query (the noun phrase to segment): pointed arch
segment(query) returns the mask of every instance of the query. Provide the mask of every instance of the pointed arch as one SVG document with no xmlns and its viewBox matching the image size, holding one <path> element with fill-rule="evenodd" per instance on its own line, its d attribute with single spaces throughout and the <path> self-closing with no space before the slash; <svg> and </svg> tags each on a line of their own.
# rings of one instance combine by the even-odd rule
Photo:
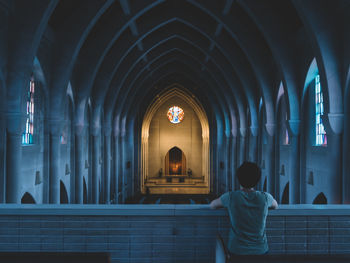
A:
<svg viewBox="0 0 350 263">
<path fill-rule="evenodd" d="M 83 178 L 83 204 L 87 204 L 88 199 L 87 198 L 87 186 L 86 181 L 84 176 Z"/>
<path fill-rule="evenodd" d="M 141 190 L 144 194 L 146 190 L 144 182 L 148 176 L 148 147 L 149 131 L 151 122 L 155 114 L 162 104 L 171 98 L 175 97 L 179 97 L 183 99 L 187 104 L 191 106 L 194 111 L 199 119 L 202 130 L 202 173 L 204 178 L 204 182 L 206 186 L 210 189 L 209 156 L 210 153 L 209 148 L 209 124 L 207 116 L 205 111 L 203 107 L 193 94 L 192 94 L 181 85 L 176 83 L 167 87 L 167 89 L 161 94 L 157 95 L 153 101 L 147 109 L 143 120 L 141 132 Z"/>
<path fill-rule="evenodd" d="M 179 174 L 183 175 L 186 174 L 186 158 L 184 152 L 179 148 L 175 146 L 174 147 L 170 149 L 167 153 L 165 157 L 165 173 L 166 175 Z"/>
<path fill-rule="evenodd" d="M 285 185 L 282 195 L 281 204 L 289 204 L 289 182 Z"/>
<path fill-rule="evenodd" d="M 327 198 L 324 194 L 323 192 L 322 192 L 318 194 L 313 201 L 312 205 L 313 204 L 327 204 Z"/>
<path fill-rule="evenodd" d="M 67 204 L 69 203 L 68 194 L 65 186 L 63 182 L 62 181 L 61 179 L 60 182 L 60 204 Z"/>
<path fill-rule="evenodd" d="M 27 192 L 22 196 L 21 200 L 21 204 L 36 204 L 35 200 L 31 194 Z"/>
</svg>

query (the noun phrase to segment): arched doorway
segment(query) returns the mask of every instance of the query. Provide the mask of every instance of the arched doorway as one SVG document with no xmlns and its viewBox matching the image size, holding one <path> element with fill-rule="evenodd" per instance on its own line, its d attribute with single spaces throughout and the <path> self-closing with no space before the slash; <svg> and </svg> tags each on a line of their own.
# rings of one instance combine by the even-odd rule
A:
<svg viewBox="0 0 350 263">
<path fill-rule="evenodd" d="M 183 152 L 177 147 L 172 147 L 174 148 L 170 149 L 166 155 L 165 160 L 165 174 L 168 175 L 185 175 L 186 173 L 186 158 Z"/>
<path fill-rule="evenodd" d="M 284 204 L 289 204 L 289 182 L 288 182 L 285 187 L 283 192 L 282 197 L 281 203 Z"/>
<path fill-rule="evenodd" d="M 83 178 L 83 204 L 87 204 L 87 187 L 86 182 L 84 176 Z"/>
<path fill-rule="evenodd" d="M 30 195 L 27 191 L 22 197 L 21 200 L 21 204 L 34 204 L 36 203 L 34 199 L 31 194 Z"/>
<path fill-rule="evenodd" d="M 67 204 L 69 203 L 68 198 L 68 196 L 66 188 L 63 182 L 61 180 L 60 183 L 60 204 Z"/>
<path fill-rule="evenodd" d="M 321 192 L 321 193 L 317 195 L 313 202 L 313 204 L 327 204 L 327 199 L 325 195 Z"/>
</svg>

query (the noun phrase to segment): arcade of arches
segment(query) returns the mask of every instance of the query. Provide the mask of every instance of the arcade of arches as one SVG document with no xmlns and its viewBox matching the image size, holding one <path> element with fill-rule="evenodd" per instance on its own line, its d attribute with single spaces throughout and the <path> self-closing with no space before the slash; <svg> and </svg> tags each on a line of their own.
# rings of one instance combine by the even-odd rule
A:
<svg viewBox="0 0 350 263">
<path fill-rule="evenodd" d="M 122 204 L 130 202 L 144 202 L 150 196 L 179 195 L 201 196 L 203 201 L 240 187 L 234 175 L 236 168 L 245 160 L 256 162 L 262 167 L 262 178 L 257 188 L 271 192 L 280 203 L 337 204 L 350 202 L 350 0 L 268 0 L 222 0 L 210 1 L 188 0 L 165 1 L 159 0 L 142 1 L 120 0 L 0 0 L 0 203 L 35 203 Z"/>
</svg>

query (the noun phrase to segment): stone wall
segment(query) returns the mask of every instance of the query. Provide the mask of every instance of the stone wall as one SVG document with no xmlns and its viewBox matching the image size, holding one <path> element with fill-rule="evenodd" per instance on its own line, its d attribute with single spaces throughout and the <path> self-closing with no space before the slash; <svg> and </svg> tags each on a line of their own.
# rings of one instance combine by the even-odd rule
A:
<svg viewBox="0 0 350 263">
<path fill-rule="evenodd" d="M 59 251 L 76 252 L 109 252 L 113 262 L 192 262 L 214 262 L 216 234 L 220 233 L 226 240 L 228 229 L 228 217 L 224 209 L 214 211 L 209 209 L 207 205 L 87 205 L 0 205 L 0 252 L 33 251 L 48 251 L 55 252 Z M 270 253 L 277 254 L 298 254 L 302 253 L 337 254 L 350 253 L 350 213 L 349 206 L 328 205 L 327 209 L 323 206 L 300 205 L 298 206 L 285 206 L 275 211 L 270 211 L 267 224 L 267 231 Z"/>
</svg>

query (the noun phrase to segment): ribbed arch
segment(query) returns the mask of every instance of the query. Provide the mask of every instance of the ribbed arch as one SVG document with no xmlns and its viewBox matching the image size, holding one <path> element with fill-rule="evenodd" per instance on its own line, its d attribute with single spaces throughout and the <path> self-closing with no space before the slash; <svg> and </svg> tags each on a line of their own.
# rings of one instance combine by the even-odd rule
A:
<svg viewBox="0 0 350 263">
<path fill-rule="evenodd" d="M 257 111 L 255 110 L 254 110 L 253 106 L 254 104 L 252 100 L 251 96 L 248 97 L 250 106 L 252 110 L 251 109 L 252 114 L 255 114 L 253 113 Z M 254 120 L 256 119 L 256 115 L 252 115 L 252 119 Z M 140 57 L 139 56 L 139 61 L 141 60 L 140 58 L 144 59 L 143 58 L 146 53 Z M 219 43 L 212 42 L 215 43 L 215 46 L 221 46 L 217 44 Z M 179 21 L 181 21 L 177 18 L 176 18 L 173 20 Z M 139 39 L 137 40 L 140 41 L 143 39 L 141 38 Z M 249 85 L 248 88 L 244 90 L 249 90 Z M 182 21 L 180 22 L 185 23 L 185 21 Z M 119 85 L 111 85 L 114 86 L 114 87 Z M 229 60 L 232 62 L 233 59 Z M 191 25 L 186 22 L 189 25 L 187 26 Z M 226 53 L 225 56 L 226 57 L 227 57 Z M 243 67 L 239 67 L 237 68 L 241 68 Z M 200 33 L 203 34 L 203 32 Z M 213 39 L 210 40 L 213 41 Z M 128 49 L 131 50 L 131 48 Z M 119 60 L 118 60 L 116 61 L 121 61 Z M 171 21 L 170 19 L 169 21 Z M 136 46 L 136 43 L 135 44 Z"/>
<path fill-rule="evenodd" d="M 143 90 L 146 95 L 147 93 L 147 89 L 148 89 L 152 86 L 148 86 L 141 89 L 142 90 Z M 225 114 L 227 121 L 228 119 L 227 110 L 223 110 L 223 114 Z M 141 101 L 143 97 L 142 93 L 138 93 L 138 98 L 141 98 Z M 224 102 L 220 102 L 220 98 L 219 101 L 218 106 L 219 104 L 222 108 L 224 104 Z M 164 69 L 165 67 L 165 65 L 161 65 L 160 67 L 159 65 L 159 69 Z M 135 105 L 132 103 L 128 103 L 125 105 Z M 180 65 L 183 64 L 183 60 L 180 64 Z M 153 73 L 149 75 L 150 76 L 154 75 L 153 74 Z M 214 93 L 212 96 L 216 96 Z M 120 102 L 115 103 L 118 105 L 119 103 Z M 229 125 L 227 122 L 226 125 Z M 169 64 L 169 62 L 166 63 Z M 136 101 L 135 103 L 137 103 Z M 118 116 L 118 113 L 117 114 Z"/>
<path fill-rule="evenodd" d="M 230 105 L 230 98 L 228 96 L 224 96 L 224 97 L 226 100 L 226 105 Z M 174 51 L 180 52 L 180 54 L 182 54 L 188 57 L 192 57 L 191 56 L 190 54 L 185 54 L 182 52 L 176 49 Z M 130 87 L 125 90 L 128 92 L 130 92 L 131 91 L 130 86 L 131 86 L 135 85 L 133 84 L 129 85 L 125 85 L 125 87 Z M 119 101 L 121 97 L 122 98 L 129 98 L 128 94 L 125 95 L 127 96 L 117 96 L 116 94 L 116 97 L 119 97 Z M 133 83 L 139 82 L 139 79 L 137 78 L 133 80 Z M 120 103 L 120 100 L 116 105 L 121 106 L 124 104 L 122 103 Z M 174 52 L 171 50 L 165 53 L 168 54 L 170 52 Z M 147 65 L 144 69 L 145 72 L 147 69 Z M 219 88 L 223 85 L 219 84 L 218 85 Z M 224 90 L 223 89 L 222 94 L 224 94 Z M 238 100 L 237 100 L 236 103 L 240 101 Z M 187 64 L 190 65 L 190 63 Z M 138 95 L 140 95 L 139 92 Z M 245 117 L 244 114 L 243 117 Z M 227 117 L 226 119 L 228 119 Z M 214 79 L 214 76 L 213 77 Z M 232 102 L 232 99 L 231 100 Z M 245 123 L 245 120 L 244 121 Z"/>
</svg>

